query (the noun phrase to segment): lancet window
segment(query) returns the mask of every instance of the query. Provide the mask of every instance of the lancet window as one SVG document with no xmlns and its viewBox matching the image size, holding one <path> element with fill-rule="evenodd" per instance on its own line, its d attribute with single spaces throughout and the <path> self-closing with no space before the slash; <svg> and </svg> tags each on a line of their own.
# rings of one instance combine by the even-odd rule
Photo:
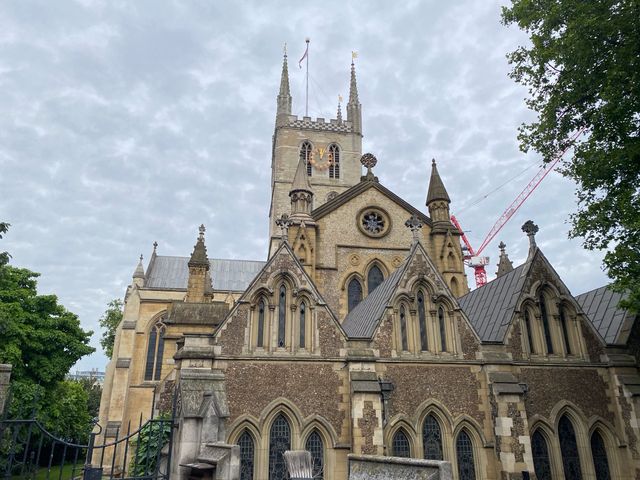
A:
<svg viewBox="0 0 640 480">
<path fill-rule="evenodd" d="M 476 480 L 473 446 L 470 436 L 465 430 L 461 430 L 456 441 L 456 452 L 458 468 L 458 476 L 460 480 Z"/>
<path fill-rule="evenodd" d="M 561 305 L 559 308 L 560 322 L 566 354 L 571 355 L 572 353 L 571 344 L 569 336 L 567 320 L 564 306 Z"/>
<path fill-rule="evenodd" d="M 266 306 L 264 300 L 260 300 L 258 307 L 258 314 L 257 337 L 257 347 L 264 347 L 264 341 L 265 319 L 265 308 Z"/>
<path fill-rule="evenodd" d="M 164 344 L 164 336 L 166 328 L 161 318 L 153 325 L 149 334 L 145 371 L 145 381 L 156 381 L 161 379 Z"/>
<path fill-rule="evenodd" d="M 438 318 L 440 334 L 440 343 L 441 351 L 445 352 L 447 349 L 446 328 L 445 321 L 445 314 L 444 309 L 441 305 L 438 309 Z"/>
<path fill-rule="evenodd" d="M 534 353 L 534 346 L 532 334 L 531 322 L 532 322 L 530 313 L 529 309 L 525 309 L 524 314 L 524 320 L 529 351 L 530 353 Z"/>
<path fill-rule="evenodd" d="M 245 430 L 239 438 L 238 441 L 238 445 L 240 449 L 240 480 L 253 480 L 254 476 L 254 469 L 255 447 L 253 438 L 249 432 Z"/>
<path fill-rule="evenodd" d="M 348 285 L 348 311 L 350 311 L 358 305 L 362 299 L 363 290 L 360 282 L 357 278 L 353 278 Z"/>
<path fill-rule="evenodd" d="M 407 351 L 408 349 L 407 326 L 407 322 L 405 309 L 404 305 L 401 305 L 399 314 L 400 316 L 400 323 L 401 343 L 401 347 L 403 351 Z"/>
<path fill-rule="evenodd" d="M 301 145 L 300 152 L 300 159 L 302 159 L 306 165 L 307 175 L 310 176 L 312 175 L 312 167 L 311 163 L 312 147 L 310 142 L 306 141 Z"/>
<path fill-rule="evenodd" d="M 373 265 L 369 270 L 367 277 L 367 294 L 371 294 L 384 280 L 384 276 L 381 270 L 377 265 Z"/>
<path fill-rule="evenodd" d="M 427 325 L 426 320 L 426 308 L 424 295 L 421 289 L 417 292 L 418 313 L 419 323 L 420 339 L 421 351 L 428 351 Z"/>
<path fill-rule="evenodd" d="M 329 171 L 329 177 L 337 179 L 340 178 L 340 148 L 335 144 L 329 145 L 328 153 L 330 162 Z"/>
<path fill-rule="evenodd" d="M 600 433 L 596 429 L 591 436 L 591 448 L 594 465 L 596 480 L 610 480 L 611 478 L 608 459 L 604 441 Z"/>
<path fill-rule="evenodd" d="M 286 339 L 286 306 L 287 300 L 286 298 L 287 294 L 285 285 L 281 285 L 279 292 L 278 324 L 278 347 L 285 347 Z"/>
<path fill-rule="evenodd" d="M 578 447 L 574 428 L 571 422 L 566 416 L 562 416 L 558 425 L 558 432 L 563 468 L 566 480 L 582 480 L 582 475 Z"/>
<path fill-rule="evenodd" d="M 540 430 L 536 430 L 531 439 L 532 454 L 536 476 L 538 480 L 552 480 L 551 467 L 547 442 Z"/>
<path fill-rule="evenodd" d="M 433 415 L 429 414 L 425 419 L 423 425 L 423 433 L 422 431 L 423 442 L 424 458 L 432 460 L 443 460 L 442 435 L 441 429 L 439 423 Z"/>
<path fill-rule="evenodd" d="M 395 432 L 392 441 L 392 446 L 393 456 L 400 457 L 411 457 L 410 445 L 409 440 L 404 430 L 400 429 Z"/>
<path fill-rule="evenodd" d="M 310 452 L 313 464 L 313 480 L 318 479 L 322 480 L 324 477 L 324 446 L 322 438 L 318 432 L 314 431 L 309 436 L 306 442 L 305 449 Z"/>
<path fill-rule="evenodd" d="M 305 329 L 306 325 L 306 304 L 304 301 L 300 303 L 299 312 L 299 344 L 300 348 L 305 348 L 306 342 L 306 333 Z"/>
<path fill-rule="evenodd" d="M 286 450 L 291 450 L 291 429 L 289 423 L 283 415 L 279 415 L 275 420 L 271 427 L 269 439 L 269 480 L 283 480 L 288 479 L 288 472 L 283 455 Z"/>
<path fill-rule="evenodd" d="M 540 311 L 542 320 L 542 324 L 545 342 L 547 350 L 547 354 L 553 354 L 554 352 L 552 340 L 548 315 L 546 301 L 544 294 L 541 293 L 539 297 Z"/>
</svg>

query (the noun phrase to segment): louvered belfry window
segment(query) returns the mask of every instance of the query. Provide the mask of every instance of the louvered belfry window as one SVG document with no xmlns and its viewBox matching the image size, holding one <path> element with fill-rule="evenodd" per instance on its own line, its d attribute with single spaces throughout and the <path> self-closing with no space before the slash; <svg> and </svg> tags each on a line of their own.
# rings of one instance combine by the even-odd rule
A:
<svg viewBox="0 0 640 480">
<path fill-rule="evenodd" d="M 275 420 L 271 427 L 269 441 L 269 480 L 285 480 L 289 478 L 285 461 L 283 456 L 284 452 L 291 449 L 291 431 L 289 423 L 283 415 L 279 415 Z"/>
<path fill-rule="evenodd" d="M 311 160 L 312 148 L 311 144 L 306 140 L 301 146 L 300 153 L 300 157 L 304 162 L 306 166 L 308 176 L 312 176 L 312 166 L 310 160 Z"/>
<path fill-rule="evenodd" d="M 333 143 L 329 148 L 328 152 L 331 163 L 329 167 L 329 177 L 336 179 L 340 178 L 340 150 L 338 146 Z"/>
</svg>

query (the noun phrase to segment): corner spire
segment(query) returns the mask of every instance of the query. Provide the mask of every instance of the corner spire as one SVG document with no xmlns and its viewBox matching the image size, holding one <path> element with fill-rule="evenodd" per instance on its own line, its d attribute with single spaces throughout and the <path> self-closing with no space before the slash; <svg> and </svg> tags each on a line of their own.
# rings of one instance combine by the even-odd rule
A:
<svg viewBox="0 0 640 480">
<path fill-rule="evenodd" d="M 310 184 L 307 172 L 307 166 L 304 157 L 300 156 L 297 168 L 289 195 L 291 200 L 291 220 L 294 222 L 302 221 L 307 222 L 313 222 L 310 216 L 313 194 Z"/>
<path fill-rule="evenodd" d="M 292 183 L 292 187 L 290 191 L 290 195 L 296 191 L 303 191 L 312 192 L 307 172 L 307 166 L 304 157 L 301 155 L 299 160 L 294 178 Z"/>
<path fill-rule="evenodd" d="M 498 269 L 496 272 L 496 276 L 499 277 L 513 270 L 513 263 L 509 260 L 508 255 L 505 251 L 506 247 L 505 243 L 501 241 L 499 245 L 500 253 L 499 262 L 497 265 Z"/>
<path fill-rule="evenodd" d="M 286 115 L 291 115 L 292 98 L 290 93 L 290 89 L 287 58 L 286 47 L 285 43 L 284 51 L 282 69 L 279 93 L 277 99 L 277 116 Z"/>
<path fill-rule="evenodd" d="M 351 72 L 350 83 L 349 101 L 348 105 L 358 105 L 359 103 L 358 93 L 357 86 L 356 73 L 353 54 L 354 56 L 355 52 L 352 52 Z"/>
<path fill-rule="evenodd" d="M 207 271 L 209 268 L 209 261 L 207 256 L 207 252 L 204 240 L 204 234 L 206 230 L 203 224 L 199 228 L 199 235 L 195 246 L 192 254 L 188 263 L 188 267 L 205 267 Z"/>
<path fill-rule="evenodd" d="M 338 97 L 337 115 L 336 117 L 339 124 L 342 124 L 343 118 L 342 120 L 341 104 L 342 100 L 342 96 L 340 94 Z"/>
<path fill-rule="evenodd" d="M 139 258 L 139 261 L 133 276 L 134 279 L 139 278 L 143 279 L 145 278 L 145 274 L 143 264 L 143 255 L 141 254 Z"/>
<path fill-rule="evenodd" d="M 442 180 L 439 174 L 436 163 L 435 159 L 432 159 L 432 168 L 426 203 L 428 207 L 433 201 L 441 200 L 451 204 L 450 198 L 445 188 Z"/>
<path fill-rule="evenodd" d="M 356 75 L 354 60 L 357 56 L 357 52 L 352 52 L 351 73 L 349 95 L 349 101 L 347 105 L 347 121 L 351 123 L 352 132 L 362 134 L 362 119 L 361 106 L 359 102 L 357 86 Z"/>
</svg>

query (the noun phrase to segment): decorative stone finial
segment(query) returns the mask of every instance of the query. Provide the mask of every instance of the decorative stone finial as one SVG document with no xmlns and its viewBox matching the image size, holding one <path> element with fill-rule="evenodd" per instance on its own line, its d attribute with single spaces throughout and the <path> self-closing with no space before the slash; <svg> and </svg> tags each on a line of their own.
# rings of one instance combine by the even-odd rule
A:
<svg viewBox="0 0 640 480">
<path fill-rule="evenodd" d="M 199 228 L 199 239 L 204 239 L 204 234 L 206 230 L 204 224 L 200 224 L 202 225 Z"/>
<path fill-rule="evenodd" d="M 361 181 L 372 181 L 377 182 L 378 178 L 372 173 L 372 168 L 376 166 L 377 162 L 376 158 L 373 154 L 369 153 L 365 153 L 365 154 L 361 156 L 360 162 L 363 166 L 367 168 L 367 174 L 361 177 Z"/>
<path fill-rule="evenodd" d="M 199 228 L 199 233 L 195 247 L 188 263 L 189 267 L 205 266 L 208 270 L 209 264 L 205 242 L 204 234 L 206 229 L 203 223 Z"/>
<path fill-rule="evenodd" d="M 499 262 L 497 265 L 498 269 L 496 272 L 496 276 L 499 277 L 513 270 L 513 264 L 509 259 L 507 254 L 505 250 L 506 246 L 502 240 L 498 246 L 500 250 Z"/>
<path fill-rule="evenodd" d="M 143 255 L 141 254 L 139 258 L 139 263 L 138 263 L 134 273 L 133 276 L 134 279 L 139 278 L 144 279 L 145 277 L 144 269 L 143 264 Z"/>
<path fill-rule="evenodd" d="M 343 118 L 342 120 L 341 104 L 342 100 L 342 96 L 340 95 L 339 95 L 337 111 L 337 120 L 339 124 L 342 124 Z"/>
<path fill-rule="evenodd" d="M 156 241 L 154 241 L 153 246 L 153 253 L 157 253 L 156 252 L 158 246 L 158 242 Z"/>
<path fill-rule="evenodd" d="M 284 213 L 275 222 L 275 224 L 280 227 L 281 231 L 281 238 L 283 242 L 288 242 L 288 229 L 291 224 L 288 214 Z"/>
<path fill-rule="evenodd" d="M 536 247 L 535 236 L 538 231 L 539 231 L 539 227 L 535 224 L 534 224 L 532 220 L 529 220 L 524 223 L 522 227 L 522 231 L 527 234 L 530 244 L 530 250 L 532 250 Z"/>
<path fill-rule="evenodd" d="M 505 253 L 506 244 L 503 244 L 505 243 L 501 241 L 499 245 L 498 246 L 502 255 L 503 254 Z"/>
<path fill-rule="evenodd" d="M 419 239 L 419 230 L 423 227 L 423 223 L 418 216 L 414 214 L 405 222 L 405 226 L 411 230 L 413 237 L 413 243 L 417 243 Z"/>
</svg>

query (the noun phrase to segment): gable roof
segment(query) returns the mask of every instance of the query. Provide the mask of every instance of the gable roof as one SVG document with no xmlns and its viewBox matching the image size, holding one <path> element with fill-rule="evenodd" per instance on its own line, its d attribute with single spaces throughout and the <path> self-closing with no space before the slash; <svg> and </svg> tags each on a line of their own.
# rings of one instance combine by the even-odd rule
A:
<svg viewBox="0 0 640 480">
<path fill-rule="evenodd" d="M 266 262 L 261 261 L 218 259 L 210 259 L 210 274 L 212 278 L 214 290 L 227 291 L 244 291 L 256 275 L 264 266 Z M 156 255 L 149 264 L 145 282 L 145 288 L 158 289 L 187 289 L 189 271 L 188 267 L 189 257 L 167 256 Z"/>
<path fill-rule="evenodd" d="M 607 344 L 625 344 L 627 339 L 630 327 L 629 323 L 634 321 L 635 316 L 627 311 L 618 306 L 619 302 L 626 297 L 624 294 L 611 290 L 610 286 L 606 285 L 574 297 L 593 325 L 598 332 L 604 339 Z"/>
<path fill-rule="evenodd" d="M 499 342 L 503 340 L 512 319 L 515 307 L 520 296 L 528 270 L 528 262 L 472 291 L 457 300 L 482 341 L 489 342 Z"/>
<path fill-rule="evenodd" d="M 423 223 L 430 226 L 432 225 L 432 220 L 428 216 L 376 181 L 370 180 L 361 180 L 360 182 L 338 195 L 334 198 L 315 209 L 310 213 L 314 220 L 318 220 L 369 189 L 374 188 L 382 194 L 422 220 Z"/>
<path fill-rule="evenodd" d="M 376 330 L 378 323 L 394 292 L 408 264 L 408 258 L 397 269 L 354 308 L 347 315 L 342 325 L 344 330 L 350 338 L 371 338 Z"/>
</svg>

